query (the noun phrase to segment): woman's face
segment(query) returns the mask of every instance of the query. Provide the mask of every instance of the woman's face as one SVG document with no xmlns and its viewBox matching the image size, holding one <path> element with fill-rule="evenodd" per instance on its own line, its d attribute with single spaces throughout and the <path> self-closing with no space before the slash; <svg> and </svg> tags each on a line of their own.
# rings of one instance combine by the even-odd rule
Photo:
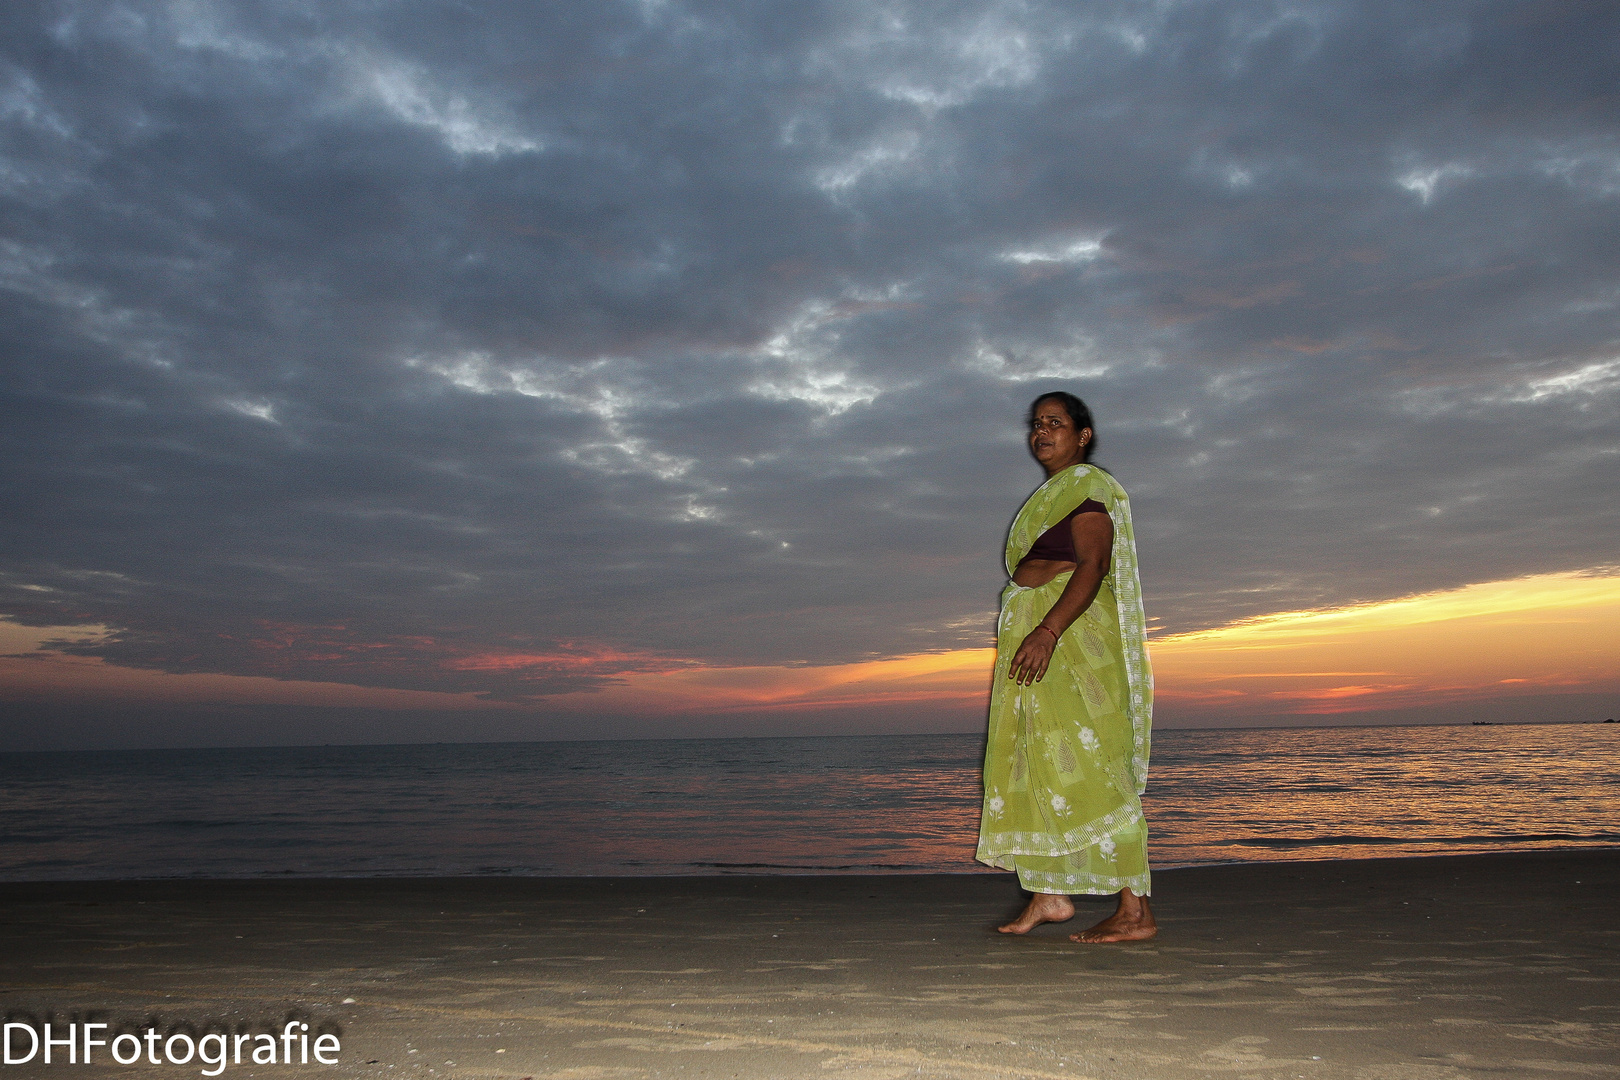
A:
<svg viewBox="0 0 1620 1080">
<path fill-rule="evenodd" d="M 1057 400 L 1042 401 L 1035 410 L 1030 435 L 1030 448 L 1037 461 L 1051 474 L 1083 461 L 1085 444 L 1090 440 L 1091 432 L 1090 428 L 1078 429 L 1063 406 Z"/>
</svg>

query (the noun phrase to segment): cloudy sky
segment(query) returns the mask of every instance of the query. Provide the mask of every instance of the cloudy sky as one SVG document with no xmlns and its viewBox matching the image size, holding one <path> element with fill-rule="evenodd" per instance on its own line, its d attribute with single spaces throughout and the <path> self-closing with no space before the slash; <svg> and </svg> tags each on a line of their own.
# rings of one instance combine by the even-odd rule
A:
<svg viewBox="0 0 1620 1080">
<path fill-rule="evenodd" d="M 1022 411 L 1039 391 L 1070 388 L 1094 407 L 1103 463 L 1132 493 L 1167 725 L 1478 716 L 1587 719 L 1620 697 L 1617 459 L 1620 440 L 1620 15 L 1609 2 L 1208 3 L 274 2 L 18 0 L 0 31 L 0 486 L 0 730 L 15 747 L 975 728 L 981 720 L 1001 544 L 1013 511 L 1042 476 L 1022 446 Z"/>
</svg>

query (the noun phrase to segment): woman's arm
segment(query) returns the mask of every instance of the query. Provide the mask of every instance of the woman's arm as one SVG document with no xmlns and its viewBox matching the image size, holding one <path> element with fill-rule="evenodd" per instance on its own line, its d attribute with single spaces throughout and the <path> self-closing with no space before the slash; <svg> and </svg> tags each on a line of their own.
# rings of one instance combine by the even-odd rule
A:
<svg viewBox="0 0 1620 1080">
<path fill-rule="evenodd" d="M 1040 623 L 1022 642 L 1010 663 L 1009 676 L 1020 685 L 1028 685 L 1041 680 L 1046 672 L 1060 635 L 1091 605 L 1109 568 L 1113 538 L 1113 526 L 1109 514 L 1092 512 L 1076 515 L 1070 523 L 1077 559 L 1076 568 L 1059 598 Z"/>
</svg>

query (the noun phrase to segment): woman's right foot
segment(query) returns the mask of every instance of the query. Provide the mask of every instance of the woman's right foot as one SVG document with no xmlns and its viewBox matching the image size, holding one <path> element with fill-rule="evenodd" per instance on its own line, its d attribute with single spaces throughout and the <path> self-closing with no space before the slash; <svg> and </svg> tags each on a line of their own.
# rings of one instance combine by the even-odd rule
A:
<svg viewBox="0 0 1620 1080">
<path fill-rule="evenodd" d="M 1110 943 L 1148 940 L 1156 936 L 1157 928 L 1147 897 L 1122 896 L 1118 910 L 1112 915 L 1086 930 L 1070 936 L 1070 940 L 1077 943 Z"/>
<path fill-rule="evenodd" d="M 1048 922 L 1056 923 L 1070 920 L 1076 912 L 1072 901 L 1065 895 L 1035 893 L 1018 919 L 998 927 L 999 933 L 1025 935 L 1036 926 Z"/>
</svg>

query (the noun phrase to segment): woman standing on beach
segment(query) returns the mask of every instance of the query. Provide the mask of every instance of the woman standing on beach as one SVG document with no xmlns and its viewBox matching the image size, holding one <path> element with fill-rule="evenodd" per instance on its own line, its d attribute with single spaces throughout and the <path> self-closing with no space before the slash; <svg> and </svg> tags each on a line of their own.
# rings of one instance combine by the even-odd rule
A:
<svg viewBox="0 0 1620 1080">
<path fill-rule="evenodd" d="M 1113 477 L 1087 462 L 1096 437 L 1088 408 L 1072 394 L 1057 392 L 1039 396 L 1031 407 L 1029 445 L 1049 478 L 1026 502 L 1013 523 L 1005 552 L 1010 581 L 1002 596 L 984 775 L 985 789 L 977 860 L 1016 873 L 1032 899 L 1019 917 L 999 930 L 1021 935 L 1043 922 L 1062 922 L 1074 916 L 1073 894 L 1119 894 L 1114 914 L 1070 939 L 1085 943 L 1144 940 L 1157 933 L 1148 898 L 1147 831 L 1139 800 L 1147 770 L 1152 689 L 1128 498 Z"/>
</svg>

